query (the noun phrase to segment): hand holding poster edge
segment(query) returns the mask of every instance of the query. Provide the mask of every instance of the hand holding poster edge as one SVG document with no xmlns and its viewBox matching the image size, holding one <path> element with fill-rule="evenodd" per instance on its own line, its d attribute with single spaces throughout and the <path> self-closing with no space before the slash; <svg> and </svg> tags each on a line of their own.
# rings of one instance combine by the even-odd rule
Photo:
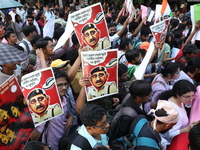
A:
<svg viewBox="0 0 200 150">
<path fill-rule="evenodd" d="M 65 29 L 65 31 L 59 39 L 56 45 L 53 50 L 54 51 L 64 45 L 66 41 L 70 38 L 71 35 L 74 30 L 74 28 L 71 21 L 70 17 L 69 16 Z"/>
<path fill-rule="evenodd" d="M 138 80 L 139 80 L 143 79 L 146 68 L 149 63 L 151 57 L 154 50 L 154 41 L 153 39 L 150 43 L 150 45 L 144 58 L 142 62 L 139 66 L 140 67 L 137 67 L 136 71 L 134 73 L 135 78 Z"/>
</svg>

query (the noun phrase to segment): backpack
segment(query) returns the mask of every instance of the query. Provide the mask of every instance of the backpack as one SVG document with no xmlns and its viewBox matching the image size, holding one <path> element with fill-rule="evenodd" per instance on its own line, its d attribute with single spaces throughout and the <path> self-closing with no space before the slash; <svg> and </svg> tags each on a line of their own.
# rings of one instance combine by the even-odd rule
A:
<svg viewBox="0 0 200 150">
<path fill-rule="evenodd" d="M 136 117 L 138 115 L 136 111 L 133 108 L 129 107 L 123 107 L 123 104 L 131 97 L 130 93 L 128 93 L 123 100 L 120 106 L 116 109 L 112 110 L 108 110 L 107 113 L 108 117 L 111 118 L 110 121 L 111 122 L 110 125 L 111 134 L 113 134 L 109 136 L 114 137 L 116 136 L 114 135 L 117 135 L 119 131 L 119 126 L 121 117 L 125 115 L 130 116 L 132 118 Z M 113 116 L 115 117 L 112 117 Z"/>
<path fill-rule="evenodd" d="M 83 150 L 92 150 L 92 148 L 88 140 L 84 137 L 78 133 L 78 129 L 80 128 L 80 125 L 73 125 L 69 127 L 68 127 L 64 134 L 60 139 L 58 145 L 58 149 L 61 150 L 70 150 L 71 146 L 71 144 L 75 145 L 75 146 L 79 147 Z"/>
<path fill-rule="evenodd" d="M 138 137 L 139 134 L 144 125 L 148 122 L 147 119 L 143 118 L 137 122 L 137 123 L 131 134 L 129 134 L 125 136 L 118 138 L 112 141 L 111 141 L 109 145 L 111 149 L 124 150 L 136 150 L 134 149 L 138 146 L 144 146 L 154 148 L 159 150 L 160 148 L 158 144 L 154 139 L 146 137 Z"/>
<path fill-rule="evenodd" d="M 25 46 L 29 55 L 30 52 L 30 49 L 27 42 L 24 40 L 23 40 L 19 43 L 23 43 Z"/>
</svg>

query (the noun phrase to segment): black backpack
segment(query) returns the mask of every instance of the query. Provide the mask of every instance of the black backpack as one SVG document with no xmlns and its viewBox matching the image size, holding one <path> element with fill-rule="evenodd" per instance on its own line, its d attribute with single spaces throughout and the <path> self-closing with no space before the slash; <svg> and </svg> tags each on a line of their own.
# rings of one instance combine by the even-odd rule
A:
<svg viewBox="0 0 200 150">
<path fill-rule="evenodd" d="M 80 125 L 73 125 L 69 127 L 68 127 L 66 131 L 59 141 L 58 148 L 60 150 L 70 150 L 71 144 L 75 145 L 75 146 L 79 147 L 83 150 L 92 150 L 92 148 L 88 140 L 84 137 L 78 133 L 78 129 L 80 128 Z"/>
</svg>

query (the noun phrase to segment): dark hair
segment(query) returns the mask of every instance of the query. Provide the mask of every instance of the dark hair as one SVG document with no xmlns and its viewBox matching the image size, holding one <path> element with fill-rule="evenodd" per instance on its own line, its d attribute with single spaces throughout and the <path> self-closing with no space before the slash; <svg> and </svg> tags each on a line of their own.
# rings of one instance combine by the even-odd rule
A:
<svg viewBox="0 0 200 150">
<path fill-rule="evenodd" d="M 192 129 L 190 130 L 188 138 L 190 143 L 189 144 L 190 148 L 192 149 L 190 150 L 199 150 L 200 148 L 200 123 L 199 123 L 195 125 L 194 125 Z"/>
<path fill-rule="evenodd" d="M 41 48 L 46 49 L 47 44 L 48 46 L 48 41 L 52 41 L 53 42 L 52 38 L 51 38 L 47 36 L 45 37 L 40 39 L 36 42 L 36 46 L 37 48 Z"/>
<path fill-rule="evenodd" d="M 26 19 L 30 18 L 33 19 L 34 22 L 34 17 L 32 15 L 28 15 L 27 14 Z"/>
<path fill-rule="evenodd" d="M 121 16 L 119 19 L 119 23 L 123 25 L 127 18 L 126 16 Z"/>
<path fill-rule="evenodd" d="M 34 46 L 32 45 L 36 44 L 37 41 L 42 38 L 42 36 L 37 34 L 35 35 L 33 35 L 30 40 L 31 45 Z"/>
<path fill-rule="evenodd" d="M 76 49 L 70 49 L 72 50 L 68 50 L 65 55 L 66 56 L 65 60 L 70 60 L 70 65 L 72 66 L 76 60 L 78 56 L 78 50 Z"/>
<path fill-rule="evenodd" d="M 105 146 L 99 146 L 92 149 L 93 150 L 110 150 Z"/>
<path fill-rule="evenodd" d="M 173 33 L 174 33 L 174 38 L 181 38 L 182 36 L 182 32 L 180 30 L 176 29 Z"/>
<path fill-rule="evenodd" d="M 59 23 L 55 23 L 54 31 L 62 27 L 63 26 Z"/>
<path fill-rule="evenodd" d="M 120 47 L 119 45 L 120 49 L 124 49 L 125 47 L 125 46 L 129 45 L 130 39 L 129 38 L 125 38 L 125 37 L 121 39 L 120 42 Z"/>
<path fill-rule="evenodd" d="M 65 30 L 63 29 L 65 28 L 59 28 L 55 30 L 54 31 L 53 39 L 57 40 L 58 41 L 60 37 L 61 37 Z"/>
<path fill-rule="evenodd" d="M 36 27 L 31 25 L 32 26 L 26 25 L 28 26 L 24 26 L 23 29 L 22 29 L 25 36 L 29 36 L 29 34 L 35 32 L 33 31 L 37 32 Z"/>
<path fill-rule="evenodd" d="M 194 73 L 197 68 L 199 69 L 200 67 L 200 58 L 196 57 L 194 57 L 190 59 L 189 58 L 188 65 L 186 68 L 187 71 L 191 73 Z"/>
<path fill-rule="evenodd" d="M 42 15 L 43 14 L 45 13 L 42 11 L 40 11 L 37 16 L 36 19 L 37 21 L 41 19 L 40 18 Z"/>
<path fill-rule="evenodd" d="M 143 58 L 145 57 L 147 50 L 143 49 L 138 49 L 138 50 L 141 54 Z"/>
<path fill-rule="evenodd" d="M 185 30 L 186 26 L 185 24 L 181 23 L 180 23 L 177 29 L 178 30 L 182 31 Z"/>
<path fill-rule="evenodd" d="M 171 30 L 177 27 L 179 23 L 179 20 L 177 19 L 172 19 L 170 22 L 171 27 L 170 31 Z"/>
<path fill-rule="evenodd" d="M 15 34 L 14 31 L 6 31 L 4 34 L 5 39 L 7 40 L 10 36 L 11 34 Z"/>
<path fill-rule="evenodd" d="M 128 29 L 126 27 L 120 37 L 122 37 L 126 36 L 127 32 L 128 34 Z"/>
<path fill-rule="evenodd" d="M 125 73 L 128 71 L 128 67 L 124 64 L 123 63 L 119 63 L 118 66 L 118 77 L 120 77 Z"/>
<path fill-rule="evenodd" d="M 161 117 L 168 116 L 168 114 L 162 107 L 161 109 L 157 109 L 155 112 L 155 114 L 157 117 Z M 163 124 L 163 122 L 159 121 L 158 119 L 157 122 L 159 124 Z"/>
<path fill-rule="evenodd" d="M 133 82 L 130 86 L 129 91 L 131 95 L 133 98 L 133 99 L 137 97 L 137 96 L 140 97 L 149 96 L 152 90 L 151 88 L 151 84 L 148 82 L 144 80 L 137 80 Z"/>
<path fill-rule="evenodd" d="M 16 14 L 15 17 L 15 22 L 19 23 L 23 21 L 18 21 L 17 17 L 21 15 Z"/>
<path fill-rule="evenodd" d="M 178 48 L 179 48 L 179 45 L 180 47 L 183 43 L 183 40 L 180 38 L 174 38 L 172 43 L 173 47 Z"/>
<path fill-rule="evenodd" d="M 132 60 L 135 60 L 136 57 L 139 57 L 140 53 L 138 50 L 131 49 L 129 50 L 125 53 L 125 56 L 128 62 L 131 63 L 132 63 Z"/>
<path fill-rule="evenodd" d="M 23 150 L 44 150 L 44 149 L 47 145 L 39 141 L 31 141 L 27 142 L 27 143 L 24 148 Z"/>
<path fill-rule="evenodd" d="M 177 71 L 180 67 L 179 64 L 170 62 L 164 62 L 163 65 L 164 66 L 161 70 L 161 75 L 162 73 L 163 77 L 167 77 L 169 73 L 170 74 L 173 76 Z"/>
<path fill-rule="evenodd" d="M 117 26 L 113 23 L 108 23 L 110 24 L 107 24 L 108 29 L 112 27 L 116 27 Z"/>
<path fill-rule="evenodd" d="M 13 28 L 11 27 L 6 27 L 5 30 L 5 32 L 9 31 L 14 32 Z"/>
<path fill-rule="evenodd" d="M 101 107 L 95 104 L 86 104 L 82 109 L 80 113 L 80 119 L 85 127 L 90 126 L 95 126 L 98 122 L 102 120 L 103 116 L 106 114 L 105 110 Z"/>
<path fill-rule="evenodd" d="M 186 93 L 191 92 L 196 92 L 196 88 L 194 84 L 193 84 L 187 80 L 180 80 L 176 82 L 173 87 L 172 90 L 165 91 L 161 93 L 158 97 L 158 98 L 163 100 L 167 100 L 171 97 L 173 96 L 174 97 L 181 96 Z"/>
<path fill-rule="evenodd" d="M 136 29 L 138 27 L 139 23 L 137 22 L 132 21 L 129 25 L 129 29 L 130 33 L 131 31 Z"/>
<path fill-rule="evenodd" d="M 71 38 L 72 39 L 72 43 L 75 45 L 77 45 L 79 42 L 77 37 L 75 33 L 74 33 Z"/>
<path fill-rule="evenodd" d="M 145 36 L 150 34 L 150 29 L 146 28 L 148 27 L 143 27 L 141 30 L 141 35 L 145 35 Z"/>
<path fill-rule="evenodd" d="M 113 18 L 106 16 L 108 17 L 105 17 L 107 24 L 111 23 L 112 19 Z"/>
<path fill-rule="evenodd" d="M 29 7 L 27 11 L 28 16 L 29 15 L 32 15 L 34 10 L 34 8 L 30 7 Z"/>
<path fill-rule="evenodd" d="M 54 72 L 55 79 L 64 78 L 68 81 L 68 74 L 67 76 L 66 72 L 63 71 L 56 68 L 53 68 L 53 72 Z"/>
<path fill-rule="evenodd" d="M 62 9 L 60 10 L 59 11 L 59 17 L 62 18 L 64 17 L 65 13 L 63 9 Z"/>
<path fill-rule="evenodd" d="M 195 45 L 199 50 L 200 48 L 200 40 L 195 40 Z"/>
</svg>

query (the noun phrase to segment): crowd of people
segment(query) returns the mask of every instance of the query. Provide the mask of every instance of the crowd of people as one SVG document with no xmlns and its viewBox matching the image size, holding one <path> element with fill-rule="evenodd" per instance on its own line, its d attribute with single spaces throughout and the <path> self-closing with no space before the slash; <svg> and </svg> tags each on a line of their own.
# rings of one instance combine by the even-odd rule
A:
<svg viewBox="0 0 200 150">
<path fill-rule="evenodd" d="M 87 102 L 86 97 L 85 86 L 90 83 L 94 86 L 89 91 L 89 97 L 94 97 L 100 94 L 107 94 L 103 91 L 99 92 L 106 83 L 108 76 L 105 68 L 101 67 L 97 67 L 91 71 L 91 76 L 82 76 L 81 59 L 81 52 L 87 50 L 79 42 L 74 32 L 64 45 L 54 51 L 54 48 L 57 42 L 66 29 L 66 25 L 68 20 L 68 14 L 85 7 L 84 4 L 77 3 L 71 4 L 63 9 L 57 5 L 53 6 L 49 4 L 44 7 L 35 6 L 31 6 L 27 3 L 24 7 L 8 9 L 0 13 L 0 41 L 16 48 L 17 50 L 30 55 L 30 58 L 22 62 L 17 62 L 0 65 L 0 84 L 4 83 L 8 78 L 14 74 L 20 84 L 22 76 L 33 71 L 49 67 L 53 68 L 55 78 L 64 113 L 55 118 L 40 125 L 35 128 L 24 150 L 39 149 L 48 149 L 59 150 L 59 141 L 67 129 L 71 126 L 79 124 L 78 133 L 87 139 L 92 149 L 109 149 L 118 150 L 113 143 L 120 138 L 129 135 L 137 125 L 140 120 L 147 119 L 138 137 L 145 137 L 153 139 L 157 148 L 150 145 L 136 145 L 134 150 L 153 150 L 157 149 L 176 150 L 200 150 L 200 132 L 199 128 L 200 124 L 200 96 L 200 88 L 199 84 L 200 80 L 200 41 L 194 39 L 194 34 L 200 30 L 200 19 L 193 25 L 191 19 L 191 13 L 189 9 L 189 4 L 183 3 L 179 5 L 175 4 L 170 4 L 173 16 L 171 18 L 167 33 L 165 42 L 162 49 L 159 42 L 154 42 L 154 49 L 147 66 L 143 80 L 136 80 L 134 73 L 137 69 L 146 55 L 153 38 L 150 28 L 157 20 L 147 21 L 148 16 L 142 18 L 142 12 L 139 4 L 135 2 L 130 16 L 124 4 L 120 10 L 114 3 L 102 2 L 102 6 L 107 24 L 109 39 L 102 41 L 102 47 L 110 41 L 111 43 L 111 49 L 118 49 L 118 83 L 109 83 L 109 90 L 116 90 L 118 84 L 118 94 Z M 43 116 L 44 121 L 48 112 L 44 111 L 38 111 L 37 108 L 46 106 L 49 100 L 44 91 L 37 89 L 32 92 L 38 93 L 28 97 L 28 105 L 34 111 Z M 130 108 L 134 111 L 134 115 L 122 114 L 115 125 L 108 121 L 109 119 L 108 111 L 117 108 L 118 110 Z M 55 25 L 53 37 L 43 37 L 43 29 L 45 25 L 51 17 L 55 17 Z M 86 29 L 95 30 L 94 33 L 89 32 L 86 40 L 90 41 L 100 31 L 96 31 L 95 25 L 92 24 L 81 32 L 85 33 Z M 156 3 L 145 4 L 149 13 L 156 8 Z M 73 143 L 69 150 L 77 150 L 83 149 Z M 49 112 L 55 112 L 60 109 L 55 106 Z M 176 56 L 172 57 L 173 50 L 177 52 Z M 38 94 L 44 98 L 39 100 Z"/>
</svg>

